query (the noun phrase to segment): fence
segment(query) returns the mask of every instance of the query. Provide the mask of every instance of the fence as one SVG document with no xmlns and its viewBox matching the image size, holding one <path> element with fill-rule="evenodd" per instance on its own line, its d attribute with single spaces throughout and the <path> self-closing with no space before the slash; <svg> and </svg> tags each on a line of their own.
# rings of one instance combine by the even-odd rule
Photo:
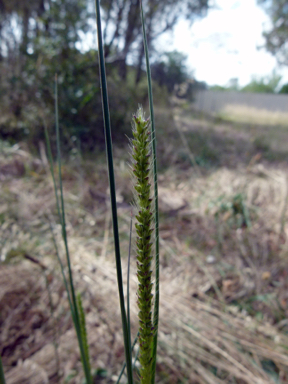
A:
<svg viewBox="0 0 288 384">
<path fill-rule="evenodd" d="M 225 107 L 233 105 L 238 105 L 275 112 L 288 112 L 288 95 L 284 94 L 267 94 L 247 93 L 223 91 L 200 90 L 195 93 L 194 100 L 192 104 L 196 110 L 206 112 L 210 114 L 216 114 L 225 109 Z"/>
</svg>

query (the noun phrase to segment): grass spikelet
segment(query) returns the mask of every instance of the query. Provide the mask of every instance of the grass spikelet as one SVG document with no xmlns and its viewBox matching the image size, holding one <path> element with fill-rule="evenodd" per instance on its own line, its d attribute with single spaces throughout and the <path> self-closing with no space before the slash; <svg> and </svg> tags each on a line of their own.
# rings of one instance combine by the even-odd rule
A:
<svg viewBox="0 0 288 384">
<path fill-rule="evenodd" d="M 136 246 L 137 252 L 138 301 L 139 315 L 139 337 L 140 351 L 139 360 L 141 364 L 140 372 L 141 380 L 141 384 L 151 384 L 153 327 L 152 318 L 152 302 L 153 298 L 152 289 L 152 272 L 151 267 L 152 257 L 152 247 L 151 236 L 153 232 L 153 221 L 151 191 L 150 177 L 151 149 L 151 141 L 149 129 L 149 121 L 144 119 L 142 108 L 138 108 L 137 115 L 133 117 L 133 136 L 132 143 L 133 173 L 135 177 L 136 204 L 138 209 L 135 226 L 137 234 Z"/>
<path fill-rule="evenodd" d="M 143 8 L 142 0 L 140 0 L 140 10 L 142 29 L 143 40 L 146 63 L 147 78 L 148 92 L 150 115 L 151 124 L 152 146 L 153 168 L 154 196 L 154 204 L 155 208 L 154 212 L 155 226 L 155 296 L 154 303 L 153 324 L 154 330 L 152 360 L 152 377 L 151 384 L 155 384 L 156 364 L 157 355 L 158 333 L 159 311 L 160 296 L 159 285 L 160 278 L 159 257 L 159 220 L 158 197 L 158 179 L 157 166 L 156 143 L 156 138 L 155 125 L 153 101 L 152 82 L 148 48 L 145 24 L 145 18 Z"/>
</svg>

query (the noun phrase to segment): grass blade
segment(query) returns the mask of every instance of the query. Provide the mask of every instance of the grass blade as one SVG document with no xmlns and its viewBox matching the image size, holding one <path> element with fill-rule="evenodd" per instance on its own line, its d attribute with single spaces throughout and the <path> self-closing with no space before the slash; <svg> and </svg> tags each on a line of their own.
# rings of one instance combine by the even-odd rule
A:
<svg viewBox="0 0 288 384">
<path fill-rule="evenodd" d="M 145 53 L 146 65 L 148 88 L 149 103 L 151 124 L 152 141 L 153 161 L 154 190 L 155 208 L 155 297 L 154 306 L 153 323 L 155 331 L 153 342 L 153 351 L 152 357 L 153 361 L 152 366 L 152 377 L 151 384 L 155 383 L 156 362 L 157 352 L 158 329 L 159 313 L 159 302 L 160 298 L 159 291 L 159 281 L 160 277 L 159 266 L 159 224 L 158 201 L 158 186 L 157 167 L 156 144 L 155 122 L 154 113 L 153 100 L 152 87 L 151 72 L 150 68 L 148 48 L 143 7 L 142 0 L 140 0 L 141 19 L 142 25 L 143 40 Z"/>
<path fill-rule="evenodd" d="M 50 167 L 50 171 L 52 178 L 54 190 L 56 201 L 57 212 L 61 223 L 61 217 L 60 207 L 57 188 L 54 170 L 53 163 L 53 158 L 51 148 L 50 140 L 46 124 L 44 126 L 45 137 L 48 155 L 48 159 Z M 71 300 L 71 296 L 64 270 L 64 268 L 59 252 L 51 221 L 48 217 L 50 229 L 52 236 L 53 243 L 54 245 L 57 258 L 60 265 L 61 272 L 64 284 L 67 294 L 71 313 L 73 320 L 74 324 L 75 322 L 75 317 L 73 305 Z"/>
<path fill-rule="evenodd" d="M 84 346 L 85 358 L 89 366 L 89 371 L 91 372 L 90 360 L 89 353 L 89 349 L 87 335 L 86 324 L 85 313 L 83 307 L 82 301 L 80 293 L 77 296 L 77 305 L 78 311 L 80 315 L 80 326 L 81 338 L 83 342 Z"/>
<path fill-rule="evenodd" d="M 124 363 L 121 370 L 117 381 L 116 384 L 119 384 L 123 374 L 126 367 L 126 362 L 124 362 Z M 131 351 L 132 353 L 138 340 L 139 334 L 139 332 L 138 332 L 131 347 Z M 139 351 L 137 351 L 136 357 L 138 357 L 138 355 Z M 135 365 L 135 360 L 134 359 L 133 370 Z"/>
<path fill-rule="evenodd" d="M 71 298 L 71 296 L 67 280 L 65 274 L 64 270 L 64 266 L 60 257 L 56 240 L 51 222 L 52 221 L 49 221 L 50 229 L 52 236 L 53 243 L 55 248 L 56 255 L 60 266 L 62 277 L 67 294 L 68 298 L 68 300 L 73 321 L 75 324 L 75 317 L 74 310 Z"/>
<path fill-rule="evenodd" d="M 1 354 L 0 356 L 0 384 L 4 384 L 6 383 L 5 380 L 3 367 L 2 363 Z"/>
<path fill-rule="evenodd" d="M 132 215 L 131 213 L 130 228 L 129 242 L 128 259 L 127 278 L 127 292 L 126 296 L 127 300 L 127 320 L 128 332 L 129 340 L 130 354 L 132 357 L 131 344 L 131 335 L 130 316 L 130 283 L 129 285 L 130 279 L 130 269 L 131 251 L 132 231 Z"/>
<path fill-rule="evenodd" d="M 128 327 L 125 305 L 121 261 L 120 247 L 118 225 L 115 182 L 114 173 L 113 157 L 111 133 L 110 118 L 108 99 L 104 54 L 101 24 L 100 4 L 99 0 L 95 0 L 96 12 L 97 33 L 99 62 L 100 68 L 100 80 L 101 84 L 102 100 L 104 123 L 105 138 L 108 168 L 110 191 L 111 205 L 115 252 L 116 265 L 118 286 L 121 314 L 123 333 L 127 371 L 128 383 L 132 384 L 133 382 L 132 362 L 129 344 Z"/>
<path fill-rule="evenodd" d="M 57 153 L 57 158 L 60 196 L 60 205 L 59 202 L 57 207 L 62 230 L 62 236 L 64 244 L 66 256 L 67 263 L 72 307 L 73 307 L 72 316 L 77 336 L 83 367 L 86 380 L 86 384 L 92 384 L 92 378 L 89 363 L 86 358 L 85 347 L 85 343 L 82 338 L 80 320 L 75 291 L 74 286 L 71 264 L 70 255 L 68 245 L 68 241 L 66 229 L 65 212 L 64 199 L 62 179 L 61 168 L 61 162 L 60 139 L 59 123 L 58 102 L 58 93 L 57 74 L 55 77 L 55 119 L 56 131 Z M 56 190 L 56 202 L 58 195 Z M 64 285 L 66 280 L 64 279 Z"/>
<path fill-rule="evenodd" d="M 50 167 L 50 171 L 52 178 L 53 182 L 54 192 L 56 200 L 56 204 L 57 212 L 61 223 L 61 217 L 59 199 L 57 189 L 56 181 L 55 176 L 53 164 L 53 159 L 51 147 L 50 140 L 47 127 L 45 123 L 44 125 L 44 128 L 46 144 L 47 147 L 48 157 Z"/>
</svg>

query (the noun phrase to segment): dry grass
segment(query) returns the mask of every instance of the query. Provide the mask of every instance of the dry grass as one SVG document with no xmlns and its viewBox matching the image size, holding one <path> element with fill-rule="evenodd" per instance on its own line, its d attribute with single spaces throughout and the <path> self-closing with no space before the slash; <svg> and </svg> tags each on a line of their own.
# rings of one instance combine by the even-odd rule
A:
<svg viewBox="0 0 288 384">
<path fill-rule="evenodd" d="M 254 107 L 250 107 L 245 105 L 241 105 L 229 104 L 231 105 L 226 105 L 224 109 L 219 113 L 220 116 L 228 120 L 243 123 L 250 123 L 254 124 L 274 126 L 274 127 L 278 125 L 288 127 L 288 113 L 280 112 L 275 112 L 269 111 L 265 109 L 259 109 Z"/>
<path fill-rule="evenodd" d="M 160 145 L 162 171 L 159 178 L 161 253 L 161 293 L 159 356 L 157 368 L 157 383 L 227 384 L 286 383 L 288 379 L 287 330 L 288 305 L 287 288 L 287 195 L 287 171 L 280 163 L 264 161 L 255 147 L 249 146 L 250 152 L 243 154 L 239 134 L 243 143 L 250 142 L 246 127 L 240 132 L 226 125 L 212 125 L 211 122 L 183 119 L 179 116 L 176 130 L 161 133 L 170 136 L 167 145 Z M 31 156 L 26 149 L 4 149 L 0 158 L 1 194 L 1 257 L 6 259 L 6 264 L 0 267 L 0 343 L 8 384 L 82 382 L 81 366 L 67 301 L 54 251 L 48 222 L 52 221 L 56 237 L 60 241 L 60 229 L 53 220 L 55 212 L 53 190 L 48 171 L 42 163 Z M 64 184 L 67 213 L 67 225 L 77 290 L 83 293 L 83 302 L 87 315 L 87 323 L 93 368 L 107 371 L 107 378 L 96 377 L 95 382 L 114 383 L 124 358 L 117 293 L 105 165 L 97 165 L 87 161 L 79 167 L 72 163 L 64 167 Z M 130 213 L 129 173 L 125 162 L 119 162 L 116 168 L 124 275 L 126 276 Z M 203 164 L 206 156 L 211 156 L 211 148 L 220 155 L 217 167 L 199 166 L 197 174 L 191 166 L 191 153 L 197 162 L 201 153 Z M 133 255 L 131 290 L 133 335 L 136 335 L 136 296 L 135 259 Z M 207 137 L 205 150 L 193 145 L 191 138 L 196 139 L 200 129 Z M 180 140 L 188 140 L 183 152 L 190 151 L 184 159 Z M 24 170 L 19 171 L 17 163 L 25 163 Z"/>
</svg>

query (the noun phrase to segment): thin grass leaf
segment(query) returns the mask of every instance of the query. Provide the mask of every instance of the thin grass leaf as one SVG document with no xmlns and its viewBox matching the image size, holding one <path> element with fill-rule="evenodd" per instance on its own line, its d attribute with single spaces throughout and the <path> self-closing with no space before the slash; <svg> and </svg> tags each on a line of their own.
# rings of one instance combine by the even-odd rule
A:
<svg viewBox="0 0 288 384">
<path fill-rule="evenodd" d="M 133 371 L 135 369 L 139 354 L 140 348 L 138 348 L 138 349 L 135 356 L 133 364 Z"/>
<path fill-rule="evenodd" d="M 96 12 L 97 33 L 99 62 L 100 68 L 100 76 L 104 124 L 105 137 L 107 158 L 110 189 L 111 206 L 114 240 L 115 253 L 117 276 L 120 305 L 125 353 L 127 368 L 128 383 L 133 384 L 132 362 L 129 344 L 128 326 L 127 321 L 124 296 L 122 273 L 120 248 L 117 213 L 116 194 L 113 159 L 112 142 L 111 135 L 110 116 L 108 100 L 108 96 L 105 65 L 102 37 L 100 6 L 99 0 L 95 0 Z"/>
<path fill-rule="evenodd" d="M 152 141 L 153 163 L 154 188 L 155 218 L 155 292 L 154 307 L 153 322 L 154 330 L 152 360 L 153 358 L 152 369 L 152 377 L 151 384 L 155 383 L 156 364 L 157 352 L 158 329 L 159 315 L 159 302 L 160 298 L 159 283 L 160 276 L 159 267 L 159 224 L 158 191 L 157 163 L 156 146 L 156 142 L 155 123 L 153 102 L 152 85 L 147 39 L 145 25 L 145 20 L 144 16 L 142 0 L 140 0 L 140 6 L 142 27 L 143 39 L 145 53 L 146 65 L 148 88 L 150 115 L 151 125 Z"/>
<path fill-rule="evenodd" d="M 44 125 L 45 138 L 46 142 L 47 149 L 48 155 L 48 159 L 50 167 L 50 172 L 52 177 L 56 202 L 57 211 L 59 218 L 61 224 L 62 220 L 61 222 L 62 215 L 61 214 L 58 194 L 55 176 L 53 164 L 53 158 L 51 148 L 50 140 L 48 132 L 46 125 Z M 52 225 L 51 220 L 50 221 L 48 217 L 50 229 L 52 236 L 53 243 L 55 248 L 57 258 L 60 265 L 61 272 L 66 291 L 67 292 L 70 309 L 73 320 L 74 323 L 75 321 L 75 317 L 74 310 L 71 299 L 71 296 L 64 270 L 64 267 L 61 259 L 59 253 L 57 244 Z"/>
<path fill-rule="evenodd" d="M 118 378 L 116 384 L 119 384 L 126 367 L 126 362 L 124 362 L 124 363 L 121 370 Z M 138 332 L 131 347 L 131 351 L 132 353 L 138 340 L 139 334 L 139 330 Z M 135 361 L 134 359 L 133 370 L 134 370 L 135 365 Z M 138 350 L 136 355 L 138 359 L 138 355 L 139 351 Z"/>
<path fill-rule="evenodd" d="M 91 367 L 90 363 L 89 350 L 87 335 L 86 324 L 85 315 L 82 303 L 82 301 L 80 293 L 77 296 L 77 304 L 78 310 L 80 317 L 80 325 L 81 337 L 83 341 L 84 346 L 85 356 L 87 362 L 89 366 L 89 370 L 91 373 Z"/>
<path fill-rule="evenodd" d="M 126 294 L 127 302 L 127 320 L 128 332 L 129 340 L 130 354 L 132 357 L 131 344 L 131 335 L 130 316 L 130 271 L 130 266 L 131 252 L 132 232 L 132 215 L 131 213 L 130 228 L 129 242 L 128 259 L 127 278 L 127 296 Z"/>
<path fill-rule="evenodd" d="M 64 244 L 65 250 L 68 269 L 69 282 L 71 294 L 71 302 L 72 302 L 74 317 L 72 313 L 72 316 L 76 332 L 81 355 L 84 372 L 86 380 L 86 384 L 92 384 L 92 377 L 88 361 L 87 362 L 84 345 L 84 341 L 81 336 L 80 318 L 76 298 L 71 265 L 70 255 L 68 245 L 68 241 L 66 229 L 65 212 L 64 199 L 62 179 L 61 166 L 60 136 L 59 125 L 58 100 L 58 93 L 57 74 L 55 77 L 55 112 L 57 152 L 58 175 L 59 179 L 60 201 L 60 206 L 59 210 L 60 214 L 60 220 L 62 231 L 62 236 Z"/>
<path fill-rule="evenodd" d="M 54 192 L 56 200 L 56 205 L 58 216 L 61 224 L 61 219 L 62 215 L 61 214 L 58 194 L 55 176 L 53 164 L 53 158 L 51 148 L 50 140 L 46 124 L 44 126 L 45 137 L 48 155 L 48 159 L 50 167 L 50 171 L 52 178 L 54 190 Z M 75 322 L 75 317 L 74 310 L 71 298 L 71 296 L 64 270 L 64 267 L 59 253 L 57 244 L 52 225 L 51 220 L 48 218 L 50 229 L 52 236 L 53 243 L 54 245 L 57 258 L 60 265 L 61 272 L 64 284 L 67 294 L 71 313 L 73 320 L 74 324 Z"/>
<path fill-rule="evenodd" d="M 58 195 L 56 181 L 55 176 L 53 163 L 53 159 L 51 147 L 50 140 L 47 127 L 45 123 L 44 126 L 44 130 L 46 143 L 50 168 L 50 172 L 52 177 L 54 189 L 55 199 L 56 197 L 56 206 L 58 215 L 61 223 L 61 218 L 62 216 L 60 210 L 59 198 Z"/>
<path fill-rule="evenodd" d="M 70 292 L 64 270 L 64 267 L 59 253 L 57 244 L 52 225 L 51 220 L 48 218 L 50 229 L 52 236 L 53 243 L 54 245 L 57 258 L 60 265 L 61 272 L 64 284 L 67 294 L 71 313 L 74 324 L 75 322 L 75 315 Z M 50 172 L 52 177 L 56 202 L 57 211 L 59 218 L 61 224 L 61 218 L 62 216 L 60 211 L 60 207 L 58 194 L 55 176 L 53 164 L 53 160 L 51 148 L 50 140 L 48 132 L 46 125 L 44 125 L 45 138 L 46 142 L 47 149 L 48 155 L 48 159 L 50 167 Z"/>
<path fill-rule="evenodd" d="M 75 322 L 75 317 L 74 310 L 71 298 L 71 296 L 67 280 L 65 275 L 64 268 L 62 261 L 60 257 L 56 240 L 53 230 L 52 225 L 50 219 L 49 221 L 50 229 L 52 236 L 53 243 L 54 245 L 57 258 L 60 265 L 61 272 L 65 288 L 67 293 L 68 299 L 69 304 L 73 322 Z"/>
<path fill-rule="evenodd" d="M 4 372 L 2 363 L 1 354 L 0 356 L 0 384 L 4 384 L 6 383 L 5 380 Z"/>
<path fill-rule="evenodd" d="M 56 379 L 59 383 L 60 377 L 59 378 L 60 369 L 60 365 L 59 352 L 58 348 L 59 346 L 58 342 L 59 338 L 59 329 L 57 326 L 54 308 L 52 297 L 52 295 L 51 288 L 49 283 L 48 274 L 42 269 L 45 280 L 46 289 L 48 294 L 49 303 L 50 311 L 50 315 L 53 321 L 53 343 L 55 352 L 56 368 Z"/>
</svg>

